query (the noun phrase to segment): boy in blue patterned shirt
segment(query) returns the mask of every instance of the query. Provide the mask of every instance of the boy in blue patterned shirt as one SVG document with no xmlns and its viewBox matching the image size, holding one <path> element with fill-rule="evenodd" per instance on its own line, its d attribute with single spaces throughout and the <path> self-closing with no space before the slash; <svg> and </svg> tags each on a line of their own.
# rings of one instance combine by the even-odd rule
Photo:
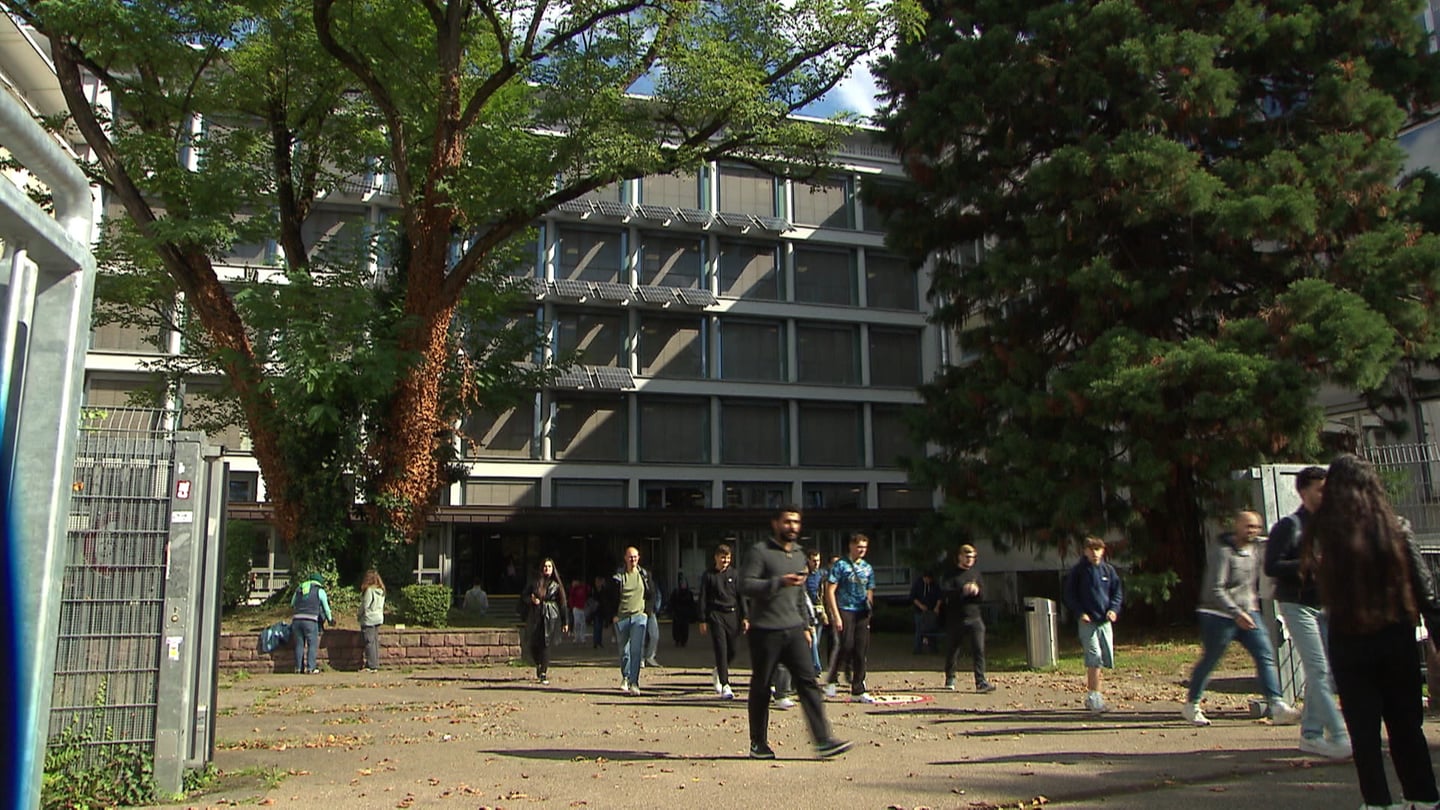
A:
<svg viewBox="0 0 1440 810">
<path fill-rule="evenodd" d="M 875 701 L 866 688 L 865 680 L 870 630 L 870 619 L 873 607 L 874 571 L 864 557 L 868 550 L 869 537 L 858 533 L 851 536 L 849 543 L 849 556 L 836 562 L 832 567 L 826 583 L 826 604 L 838 642 L 832 656 L 825 689 L 826 697 L 835 697 L 838 670 L 842 662 L 847 663 L 851 676 L 851 699 L 870 704 Z"/>
</svg>

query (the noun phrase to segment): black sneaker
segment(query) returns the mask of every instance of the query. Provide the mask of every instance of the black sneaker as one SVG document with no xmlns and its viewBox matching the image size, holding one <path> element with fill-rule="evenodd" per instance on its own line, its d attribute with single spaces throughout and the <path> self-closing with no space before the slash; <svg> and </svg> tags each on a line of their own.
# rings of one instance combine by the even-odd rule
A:
<svg viewBox="0 0 1440 810">
<path fill-rule="evenodd" d="M 816 744 L 815 749 L 818 756 L 825 758 L 835 757 L 848 751 L 852 746 L 851 742 L 831 738 L 822 742 Z"/>
<path fill-rule="evenodd" d="M 752 744 L 750 747 L 749 756 L 751 759 L 764 760 L 772 760 L 776 758 L 775 752 L 766 744 L 761 743 L 759 744 Z"/>
<path fill-rule="evenodd" d="M 987 682 L 977 686 L 976 689 L 977 693 L 986 694 L 995 692 L 998 688 L 992 683 Z"/>
</svg>

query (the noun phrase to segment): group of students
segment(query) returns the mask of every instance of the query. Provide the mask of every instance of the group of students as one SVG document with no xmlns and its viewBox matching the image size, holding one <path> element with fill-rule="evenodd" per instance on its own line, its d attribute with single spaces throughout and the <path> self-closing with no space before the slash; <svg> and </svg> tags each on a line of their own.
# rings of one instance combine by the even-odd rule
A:
<svg viewBox="0 0 1440 810">
<path fill-rule="evenodd" d="M 1212 724 L 1200 705 L 1211 674 L 1232 642 L 1239 641 L 1254 661 L 1259 689 L 1266 698 L 1264 713 L 1276 724 L 1300 724 L 1300 750 L 1333 759 L 1353 758 L 1365 809 L 1440 810 L 1440 797 L 1423 728 L 1423 682 L 1416 628 L 1424 621 L 1433 644 L 1440 629 L 1440 600 L 1432 571 L 1422 557 L 1408 524 L 1395 514 L 1373 465 L 1354 455 L 1342 455 L 1327 468 L 1307 467 L 1296 476 L 1301 508 L 1271 526 L 1262 561 L 1254 548 L 1264 528 L 1256 512 L 1239 511 L 1232 528 L 1207 548 L 1207 566 L 1197 606 L 1203 652 L 1192 670 L 1181 717 L 1199 727 Z M 1066 602 L 1078 616 L 1089 688 L 1085 704 L 1094 710 L 1105 705 L 1099 694 L 1098 667 L 1113 667 L 1113 639 L 1109 630 L 1119 608 L 1119 575 L 1103 561 L 1103 541 L 1087 540 L 1086 556 L 1066 578 Z M 1305 675 L 1304 711 L 1290 706 L 1283 698 L 1272 643 L 1259 608 L 1260 572 L 1273 581 L 1276 608 Z M 1387 733 L 1391 759 L 1406 802 L 1394 806 L 1385 771 L 1380 736 L 1382 721 Z"/>
</svg>

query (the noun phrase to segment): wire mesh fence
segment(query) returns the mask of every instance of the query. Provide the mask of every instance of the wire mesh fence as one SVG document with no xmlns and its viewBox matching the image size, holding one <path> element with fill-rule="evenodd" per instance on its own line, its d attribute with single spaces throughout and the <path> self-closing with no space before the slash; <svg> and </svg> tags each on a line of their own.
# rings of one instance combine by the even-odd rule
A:
<svg viewBox="0 0 1440 810">
<path fill-rule="evenodd" d="M 168 412 L 152 409 L 109 408 L 84 412 L 74 470 L 50 722 L 51 739 L 67 732 L 84 731 L 83 745 L 129 744 L 154 746 L 170 496 L 174 444 Z"/>
<path fill-rule="evenodd" d="M 1437 496 L 1437 484 L 1440 480 L 1440 446 L 1433 443 L 1406 443 L 1364 447 L 1359 452 L 1375 466 L 1385 484 L 1387 492 L 1396 511 L 1408 519 L 1422 545 L 1436 548 L 1440 553 L 1440 500 Z"/>
</svg>

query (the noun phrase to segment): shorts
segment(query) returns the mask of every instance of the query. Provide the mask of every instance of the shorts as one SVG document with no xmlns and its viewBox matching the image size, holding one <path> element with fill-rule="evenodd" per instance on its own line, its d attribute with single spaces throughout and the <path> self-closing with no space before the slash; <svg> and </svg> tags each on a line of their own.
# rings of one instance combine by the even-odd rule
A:
<svg viewBox="0 0 1440 810">
<path fill-rule="evenodd" d="M 1111 621 L 1102 623 L 1088 622 L 1079 622 L 1079 639 L 1084 655 L 1084 665 L 1088 668 L 1114 668 L 1113 630 Z"/>
</svg>

